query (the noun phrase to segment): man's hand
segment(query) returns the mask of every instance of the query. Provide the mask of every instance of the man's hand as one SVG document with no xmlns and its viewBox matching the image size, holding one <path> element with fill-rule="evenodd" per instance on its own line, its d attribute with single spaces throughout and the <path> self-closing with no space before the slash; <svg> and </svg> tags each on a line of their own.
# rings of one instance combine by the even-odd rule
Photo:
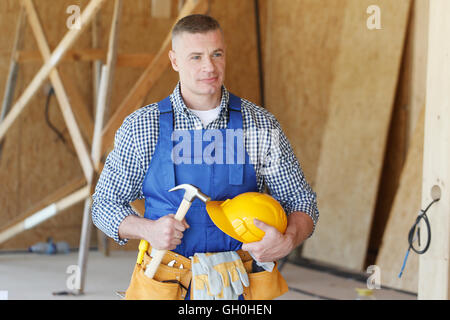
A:
<svg viewBox="0 0 450 320">
<path fill-rule="evenodd" d="M 175 214 L 170 214 L 160 218 L 156 220 L 149 226 L 149 230 L 146 233 L 144 238 L 150 243 L 152 247 L 162 250 L 172 250 L 176 248 L 181 242 L 182 236 L 183 238 L 183 233 L 189 226 L 184 218 L 181 222 L 174 218 Z"/>
<path fill-rule="evenodd" d="M 246 243 L 242 245 L 242 250 L 251 252 L 253 256 L 257 261 L 262 262 L 271 262 L 282 258 L 289 254 L 293 248 L 293 243 L 292 238 L 287 235 L 282 234 L 275 228 L 271 226 L 266 224 L 260 220 L 254 219 L 255 226 L 265 232 L 263 239 L 259 241 L 250 243 Z"/>
<path fill-rule="evenodd" d="M 122 222 L 119 227 L 119 238 L 138 239 L 143 239 L 149 242 L 152 247 L 162 250 L 174 250 L 181 242 L 185 229 L 190 227 L 184 219 L 180 222 L 174 218 L 175 214 L 170 214 L 160 218 L 157 220 L 152 220 L 134 215 L 127 216 Z"/>
<path fill-rule="evenodd" d="M 303 242 L 312 232 L 314 224 L 312 218 L 304 212 L 299 211 L 295 211 L 288 216 L 287 228 L 284 234 L 282 234 L 275 228 L 266 224 L 254 218 L 254 225 L 266 233 L 261 241 L 241 245 L 244 251 L 250 251 L 256 260 L 260 262 L 270 262 L 281 259 L 289 254 L 292 250 Z"/>
</svg>

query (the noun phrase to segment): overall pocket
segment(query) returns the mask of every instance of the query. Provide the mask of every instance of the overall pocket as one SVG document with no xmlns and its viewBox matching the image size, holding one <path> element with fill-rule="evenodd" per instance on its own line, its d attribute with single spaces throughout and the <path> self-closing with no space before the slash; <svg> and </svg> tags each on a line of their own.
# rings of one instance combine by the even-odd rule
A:
<svg viewBox="0 0 450 320">
<path fill-rule="evenodd" d="M 151 260 L 147 253 L 145 253 L 143 264 L 136 264 L 131 279 L 130 284 L 126 292 L 125 299 L 128 300 L 184 300 L 191 278 L 191 271 L 188 269 L 183 269 L 173 268 L 163 264 L 160 265 L 153 279 L 151 279 L 145 275 L 145 269 L 141 266 L 148 264 Z"/>
<path fill-rule="evenodd" d="M 244 300 L 271 300 L 282 295 L 288 291 L 288 287 L 285 280 L 277 268 L 278 264 L 276 263 L 274 268 L 272 272 L 265 271 L 253 273 L 248 273 L 249 281 L 249 287 L 244 287 Z"/>
</svg>

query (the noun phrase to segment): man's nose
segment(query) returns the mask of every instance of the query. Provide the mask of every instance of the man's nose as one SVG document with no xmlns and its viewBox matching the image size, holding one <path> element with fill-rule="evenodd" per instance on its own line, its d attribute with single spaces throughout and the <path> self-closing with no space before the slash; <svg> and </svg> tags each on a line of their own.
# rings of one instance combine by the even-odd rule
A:
<svg viewBox="0 0 450 320">
<path fill-rule="evenodd" d="M 203 66 L 202 66 L 204 71 L 211 72 L 215 70 L 215 66 L 211 58 L 212 57 L 206 57 L 203 61 Z"/>
</svg>

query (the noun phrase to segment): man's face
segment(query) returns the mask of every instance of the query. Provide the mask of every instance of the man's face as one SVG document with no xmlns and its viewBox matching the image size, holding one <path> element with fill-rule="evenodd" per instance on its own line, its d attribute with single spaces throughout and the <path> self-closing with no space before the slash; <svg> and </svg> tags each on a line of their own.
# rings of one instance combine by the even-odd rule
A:
<svg viewBox="0 0 450 320">
<path fill-rule="evenodd" d="M 183 94 L 196 95 L 220 95 L 225 76 L 225 67 L 226 63 L 225 54 L 225 46 L 223 36 L 220 30 L 216 30 L 205 33 L 192 33 L 184 32 L 176 36 L 173 42 L 173 49 L 169 54 L 173 69 L 179 73 L 180 81 Z"/>
</svg>

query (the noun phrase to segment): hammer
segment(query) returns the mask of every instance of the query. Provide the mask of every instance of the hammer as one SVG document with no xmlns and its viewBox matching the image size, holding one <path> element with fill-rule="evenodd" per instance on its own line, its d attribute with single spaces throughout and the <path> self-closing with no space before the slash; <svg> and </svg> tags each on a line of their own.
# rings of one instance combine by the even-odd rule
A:
<svg viewBox="0 0 450 320">
<path fill-rule="evenodd" d="M 188 184 L 182 184 L 169 190 L 169 192 L 182 189 L 185 189 L 185 193 L 182 201 L 178 209 L 174 218 L 179 221 L 182 221 L 190 207 L 195 198 L 197 198 L 205 203 L 211 200 L 208 196 L 202 193 L 200 189 L 192 185 Z M 155 274 L 157 269 L 161 262 L 167 250 L 152 249 L 152 259 L 150 263 L 147 267 L 145 271 L 145 275 L 150 278 L 153 278 Z"/>
</svg>

